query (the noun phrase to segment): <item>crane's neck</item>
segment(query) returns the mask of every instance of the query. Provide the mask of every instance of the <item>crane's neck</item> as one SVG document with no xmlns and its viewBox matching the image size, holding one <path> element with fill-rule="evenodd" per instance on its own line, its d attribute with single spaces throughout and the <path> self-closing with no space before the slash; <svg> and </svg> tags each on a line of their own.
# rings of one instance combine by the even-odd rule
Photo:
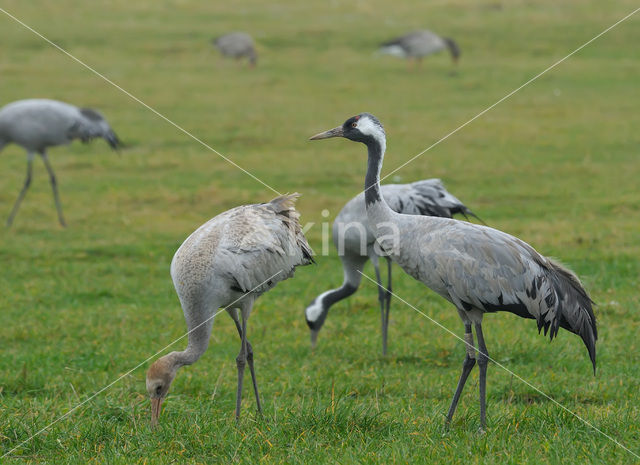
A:
<svg viewBox="0 0 640 465">
<path fill-rule="evenodd" d="M 384 138 L 378 140 L 377 138 L 367 142 L 368 154 L 368 165 L 365 180 L 365 202 L 369 225 L 374 233 L 377 229 L 376 225 L 382 222 L 389 221 L 394 212 L 390 208 L 382 196 L 380 186 L 380 174 L 383 161 L 386 144 Z"/>
<path fill-rule="evenodd" d="M 340 288 L 328 290 L 318 296 L 307 308 L 305 314 L 308 325 L 314 329 L 318 330 L 322 327 L 330 309 L 334 304 L 346 298 L 355 293 L 358 288 L 358 285 L 345 281 Z"/>
<path fill-rule="evenodd" d="M 213 318 L 197 324 L 191 324 L 187 318 L 187 325 L 189 329 L 188 342 L 187 348 L 182 351 L 176 351 L 169 353 L 166 357 L 169 359 L 171 367 L 176 370 L 186 365 L 191 365 L 197 361 L 207 349 L 212 328 Z"/>
</svg>

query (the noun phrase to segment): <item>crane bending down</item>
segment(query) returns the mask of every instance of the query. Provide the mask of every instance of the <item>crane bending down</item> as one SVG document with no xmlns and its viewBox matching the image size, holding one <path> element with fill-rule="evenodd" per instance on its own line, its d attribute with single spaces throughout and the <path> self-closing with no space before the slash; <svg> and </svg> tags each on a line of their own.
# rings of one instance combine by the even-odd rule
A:
<svg viewBox="0 0 640 465">
<path fill-rule="evenodd" d="M 383 286 L 379 266 L 379 254 L 375 245 L 375 237 L 368 225 L 363 192 L 349 201 L 338 214 L 333 224 L 332 237 L 343 267 L 344 281 L 340 288 L 328 290 L 317 296 L 305 310 L 305 317 L 310 330 L 312 348 L 315 348 L 318 334 L 323 325 L 332 305 L 348 297 L 357 291 L 362 278 L 361 271 L 369 258 L 374 266 L 378 287 L 378 296 L 381 313 L 382 341 L 382 353 L 386 356 L 390 304 L 392 289 L 392 268 L 390 259 L 386 256 L 388 282 L 386 290 Z M 382 195 L 393 210 L 404 214 L 437 216 L 450 218 L 455 214 L 469 215 L 480 219 L 458 199 L 447 191 L 439 179 L 427 179 L 408 184 L 389 184 L 381 186 Z"/>
<path fill-rule="evenodd" d="M 408 59 L 415 59 L 416 63 L 420 63 L 423 57 L 439 52 L 447 48 L 451 56 L 453 63 L 457 64 L 461 53 L 457 43 L 453 39 L 445 37 L 441 37 L 428 30 L 419 30 L 391 40 L 382 44 L 379 50 L 380 53 Z"/>
<path fill-rule="evenodd" d="M 161 405 L 179 368 L 195 363 L 207 348 L 212 328 L 214 312 L 223 307 L 234 321 L 241 340 L 241 348 L 237 360 L 238 379 L 235 415 L 237 420 L 240 415 L 241 397 L 245 364 L 249 364 L 258 411 L 261 407 L 253 362 L 253 350 L 247 338 L 247 322 L 255 300 L 278 283 L 292 276 L 296 267 L 313 262 L 312 251 L 303 234 L 294 205 L 299 193 L 278 197 L 267 203 L 236 207 L 218 215 L 200 227 L 186 239 L 174 255 L 171 265 L 171 276 L 183 310 L 188 329 L 188 344 L 186 350 L 172 352 L 162 357 L 152 364 L 147 372 L 146 387 L 151 400 L 152 412 L 151 423 L 157 423 Z"/>
<path fill-rule="evenodd" d="M 253 68 L 257 62 L 257 55 L 252 37 L 248 34 L 244 32 L 233 32 L 221 36 L 212 40 L 213 45 L 225 56 L 237 59 L 245 57 L 248 58 L 249 66 Z"/>
<path fill-rule="evenodd" d="M 365 180 L 365 199 L 368 222 L 383 250 L 409 274 L 455 305 L 465 328 L 466 355 L 461 375 L 447 415 L 447 424 L 451 421 L 466 380 L 477 359 L 472 332 L 474 325 L 479 351 L 478 357 L 481 428 L 486 426 L 486 376 L 489 357 L 482 330 L 482 319 L 486 312 L 509 311 L 521 317 L 536 319 L 538 328 L 553 339 L 561 327 L 580 336 L 588 351 L 595 374 L 597 329 L 591 300 L 575 274 L 548 258 L 541 255 L 528 244 L 513 236 L 489 227 L 445 218 L 405 215 L 394 212 L 381 196 L 380 175 L 386 144 L 386 136 L 382 124 L 371 114 L 363 113 L 348 119 L 343 125 L 313 136 L 311 140 L 341 137 L 366 144 L 368 151 L 368 165 Z M 399 234 L 388 234 L 391 223 Z"/>
<path fill-rule="evenodd" d="M 47 156 L 46 149 L 53 146 L 70 144 L 75 138 L 85 142 L 98 137 L 104 138 L 114 150 L 122 144 L 103 116 L 94 109 L 77 107 L 64 102 L 46 99 L 27 99 L 9 103 L 0 109 L 0 151 L 6 145 L 12 142 L 23 147 L 27 152 L 27 172 L 23 186 L 7 220 L 7 227 L 10 227 L 32 181 L 32 163 L 36 153 L 40 155 L 48 172 L 60 224 L 66 226 L 58 193 L 56 177 Z"/>
</svg>

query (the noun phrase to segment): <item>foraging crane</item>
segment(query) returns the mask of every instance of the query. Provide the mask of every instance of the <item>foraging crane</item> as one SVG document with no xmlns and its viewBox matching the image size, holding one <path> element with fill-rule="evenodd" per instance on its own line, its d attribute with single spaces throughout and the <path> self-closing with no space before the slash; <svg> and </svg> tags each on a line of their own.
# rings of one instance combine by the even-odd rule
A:
<svg viewBox="0 0 640 465">
<path fill-rule="evenodd" d="M 146 387 L 151 400 L 152 412 L 151 423 L 157 424 L 161 405 L 179 368 L 195 363 L 207 348 L 212 328 L 214 312 L 223 307 L 234 321 L 241 340 L 241 350 L 236 360 L 238 373 L 235 417 L 239 420 L 244 369 L 248 362 L 258 411 L 261 407 L 253 362 L 253 349 L 247 338 L 247 322 L 255 300 L 278 283 L 292 276 L 296 267 L 313 262 L 312 251 L 303 234 L 294 205 L 299 193 L 277 197 L 268 203 L 240 206 L 219 214 L 201 226 L 187 238 L 174 255 L 171 265 L 171 276 L 183 310 L 188 329 L 188 345 L 184 351 L 174 351 L 160 358 L 151 365 L 146 375 Z"/>
<path fill-rule="evenodd" d="M 374 233 L 368 228 L 364 197 L 364 193 L 360 193 L 346 204 L 338 214 L 333 224 L 332 233 L 334 243 L 342 263 L 344 280 L 340 288 L 328 290 L 317 296 L 305 310 L 305 317 L 310 330 L 312 348 L 315 348 L 318 334 L 323 325 L 332 305 L 348 297 L 357 291 L 361 280 L 361 271 L 369 258 L 374 266 L 379 291 L 378 296 L 381 312 L 382 338 L 382 353 L 386 356 L 390 304 L 392 288 L 391 261 L 387 256 L 388 273 L 388 283 L 386 290 L 382 285 L 379 264 L 379 255 L 376 250 Z M 454 196 L 447 191 L 439 179 L 427 179 L 408 184 L 388 184 L 380 187 L 382 194 L 389 205 L 394 211 L 404 214 L 438 216 L 450 218 L 455 214 L 470 215 L 480 219 Z"/>
<path fill-rule="evenodd" d="M 68 144 L 77 138 L 85 142 L 98 137 L 105 139 L 112 149 L 116 149 L 122 144 L 103 116 L 94 109 L 77 107 L 64 102 L 46 99 L 27 99 L 9 103 L 0 109 L 0 151 L 6 145 L 12 142 L 23 147 L 27 152 L 27 171 L 25 181 L 6 223 L 9 228 L 31 183 L 32 175 L 32 162 L 36 153 L 41 156 L 49 175 L 60 224 L 66 227 L 58 194 L 56 177 L 50 164 L 46 151 L 49 147 Z"/>
<path fill-rule="evenodd" d="M 213 45 L 225 56 L 237 59 L 245 57 L 248 58 L 250 67 L 255 67 L 257 60 L 257 56 L 253 39 L 249 34 L 242 32 L 233 32 L 224 35 L 212 40 Z"/>
<path fill-rule="evenodd" d="M 365 202 L 369 225 L 382 249 L 406 272 L 455 305 L 464 325 L 466 352 L 461 375 L 447 415 L 447 424 L 451 421 L 468 375 L 476 362 L 476 352 L 473 340 L 472 324 L 478 340 L 478 355 L 481 428 L 486 426 L 486 376 L 489 357 L 482 330 L 482 320 L 485 313 L 505 311 L 536 320 L 539 333 L 542 327 L 552 340 L 561 327 L 580 336 L 588 351 L 595 374 L 597 329 L 591 299 L 575 274 L 552 260 L 543 256 L 522 240 L 490 227 L 440 217 L 404 215 L 394 212 L 382 197 L 380 185 L 380 175 L 386 144 L 386 136 L 382 124 L 371 114 L 363 113 L 348 119 L 343 125 L 311 137 L 311 140 L 341 137 L 365 144 L 368 149 L 368 166 L 365 179 Z"/>
<path fill-rule="evenodd" d="M 453 39 L 445 37 L 441 37 L 428 30 L 419 30 L 391 40 L 382 44 L 379 50 L 380 53 L 408 59 L 415 59 L 417 63 L 420 63 L 423 57 L 436 53 L 446 48 L 449 52 L 452 58 L 453 63 L 457 64 L 460 54 L 460 50 L 457 44 Z"/>
</svg>

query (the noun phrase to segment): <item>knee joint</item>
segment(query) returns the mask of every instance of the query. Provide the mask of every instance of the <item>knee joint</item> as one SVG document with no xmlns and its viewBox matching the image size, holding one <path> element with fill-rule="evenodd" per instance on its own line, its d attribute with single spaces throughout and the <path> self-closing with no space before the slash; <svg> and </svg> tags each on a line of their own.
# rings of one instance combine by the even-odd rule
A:
<svg viewBox="0 0 640 465">
<path fill-rule="evenodd" d="M 463 366 L 468 369 L 473 368 L 476 362 L 476 359 L 471 357 L 467 354 L 463 362 Z"/>
</svg>

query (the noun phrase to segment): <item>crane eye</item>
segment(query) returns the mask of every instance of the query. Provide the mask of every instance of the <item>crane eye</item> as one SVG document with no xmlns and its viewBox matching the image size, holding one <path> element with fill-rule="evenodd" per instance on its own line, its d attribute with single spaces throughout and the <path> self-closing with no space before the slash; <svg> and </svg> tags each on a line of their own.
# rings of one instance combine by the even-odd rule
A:
<svg viewBox="0 0 640 465">
<path fill-rule="evenodd" d="M 353 122 L 351 125 L 351 127 L 356 128 L 357 126 L 357 122 Z"/>
</svg>

